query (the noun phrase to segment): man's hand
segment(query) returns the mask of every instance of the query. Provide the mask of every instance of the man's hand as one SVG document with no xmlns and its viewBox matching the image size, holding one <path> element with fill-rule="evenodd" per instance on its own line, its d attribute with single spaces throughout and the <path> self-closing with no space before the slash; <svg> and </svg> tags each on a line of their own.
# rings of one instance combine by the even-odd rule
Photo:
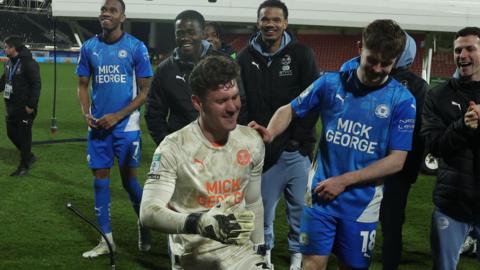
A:
<svg viewBox="0 0 480 270">
<path fill-rule="evenodd" d="M 98 126 L 97 127 L 96 122 L 97 120 L 90 114 L 85 114 L 84 116 L 87 123 L 89 127 L 93 128 L 97 128 Z"/>
<path fill-rule="evenodd" d="M 105 129 L 109 129 L 115 126 L 121 119 L 116 113 L 112 113 L 110 114 L 106 114 L 95 122 L 100 127 Z"/>
<path fill-rule="evenodd" d="M 28 114 L 32 114 L 34 111 L 34 109 L 27 106 L 25 106 L 25 110 L 27 113 Z"/>
<path fill-rule="evenodd" d="M 262 139 L 264 142 L 265 143 L 269 143 L 272 141 L 272 137 L 270 133 L 266 128 L 259 124 L 254 121 L 250 121 L 252 122 L 248 123 L 248 127 L 252 128 L 258 132 L 262 138 Z"/>
<path fill-rule="evenodd" d="M 334 199 L 345 190 L 346 186 L 343 181 L 341 175 L 339 176 L 332 177 L 318 183 L 314 190 L 314 191 L 317 195 L 318 196 L 325 201 L 330 201 Z"/>
<path fill-rule="evenodd" d="M 203 236 L 220 242 L 226 244 L 243 245 L 249 241 L 251 233 L 254 229 L 254 220 L 255 216 L 253 212 L 242 209 L 239 209 L 239 206 L 234 204 L 234 200 L 233 197 L 229 197 L 212 208 L 207 212 L 201 215 L 198 223 L 197 230 L 198 233 Z"/>
<path fill-rule="evenodd" d="M 465 115 L 464 116 L 464 121 L 465 125 L 471 129 L 472 129 L 476 130 L 478 127 L 480 115 L 480 105 L 476 105 L 475 102 L 471 101 L 470 100 L 469 106 Z"/>
</svg>

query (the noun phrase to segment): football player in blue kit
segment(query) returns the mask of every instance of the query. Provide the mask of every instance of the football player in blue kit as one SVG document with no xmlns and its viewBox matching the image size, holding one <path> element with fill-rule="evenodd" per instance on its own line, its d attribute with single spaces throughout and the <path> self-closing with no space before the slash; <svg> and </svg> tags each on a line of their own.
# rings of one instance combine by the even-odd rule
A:
<svg viewBox="0 0 480 270">
<path fill-rule="evenodd" d="M 79 77 L 78 86 L 78 96 L 83 114 L 88 125 L 88 134 L 87 159 L 94 176 L 94 202 L 97 221 L 103 231 L 115 249 L 110 222 L 110 194 L 109 187 L 110 169 L 113 165 L 115 156 L 118 160 L 122 183 L 138 216 L 142 193 L 142 189 L 138 182 L 136 169 L 139 165 L 140 159 L 140 113 L 139 108 L 145 101 L 147 94 L 152 71 L 147 49 L 143 43 L 134 37 L 122 31 L 121 25 L 126 20 L 124 0 L 105 0 L 101 8 L 99 18 L 103 33 L 86 41 L 82 47 L 76 73 Z M 83 257 L 91 258 L 110 253 L 106 243 L 103 238 L 98 245 L 91 250 L 83 253 Z M 139 249 L 147 252 L 150 248 L 149 233 L 139 225 Z M 92 78 L 91 103 L 88 86 Z"/>
<path fill-rule="evenodd" d="M 339 269 L 368 269 L 374 245 L 375 235 L 383 189 L 382 177 L 401 170 L 412 142 L 412 135 L 415 123 L 415 100 L 408 90 L 388 75 L 404 48 L 405 36 L 402 29 L 392 20 L 376 20 L 363 29 L 361 46 L 360 65 L 357 69 L 341 72 L 328 73 L 318 79 L 293 101 L 277 110 L 266 129 L 254 122 L 249 125 L 261 133 L 265 142 L 269 142 L 284 130 L 294 117 L 303 117 L 310 111 L 315 110 L 319 111 L 323 127 L 316 159 L 312 165 L 305 198 L 305 207 L 302 215 L 300 241 L 303 258 L 303 269 L 326 269 L 329 255 L 333 252 L 337 256 Z"/>
</svg>

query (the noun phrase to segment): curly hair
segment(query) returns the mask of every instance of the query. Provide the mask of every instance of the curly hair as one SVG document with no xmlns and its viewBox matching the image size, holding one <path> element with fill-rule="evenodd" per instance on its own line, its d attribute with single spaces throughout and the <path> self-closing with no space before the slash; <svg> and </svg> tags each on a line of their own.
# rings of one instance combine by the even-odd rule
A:
<svg viewBox="0 0 480 270">
<path fill-rule="evenodd" d="M 384 59 L 389 59 L 398 58 L 401 54 L 404 48 L 405 44 L 406 37 L 404 32 L 401 28 L 395 21 L 387 19 L 382 19 L 380 20 L 376 20 L 371 23 L 366 27 L 364 29 L 362 33 L 362 42 L 365 47 L 370 50 L 381 54 Z"/>
<path fill-rule="evenodd" d="M 200 61 L 194 68 L 189 77 L 189 81 L 193 94 L 201 98 L 205 97 L 208 91 L 215 91 L 219 86 L 227 84 L 233 80 L 239 78 L 240 73 L 240 69 L 237 63 L 230 58 L 225 56 L 215 55 L 217 56 L 209 56 Z"/>
<path fill-rule="evenodd" d="M 278 8 L 282 9 L 284 17 L 284 19 L 288 19 L 288 9 L 286 5 L 282 1 L 278 0 L 266 0 L 260 4 L 257 10 L 257 18 L 258 20 L 260 16 L 260 12 L 262 8 L 272 7 L 274 8 Z"/>
</svg>

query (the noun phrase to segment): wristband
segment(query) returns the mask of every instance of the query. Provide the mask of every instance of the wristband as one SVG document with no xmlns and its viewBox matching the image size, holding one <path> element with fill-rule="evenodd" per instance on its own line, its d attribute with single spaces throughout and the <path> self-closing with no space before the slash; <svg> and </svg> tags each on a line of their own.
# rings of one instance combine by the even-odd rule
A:
<svg viewBox="0 0 480 270">
<path fill-rule="evenodd" d="M 198 229 L 197 231 L 198 225 L 198 224 L 202 215 L 201 213 L 192 213 L 187 216 L 185 223 L 184 228 L 187 234 L 198 234 Z"/>
</svg>

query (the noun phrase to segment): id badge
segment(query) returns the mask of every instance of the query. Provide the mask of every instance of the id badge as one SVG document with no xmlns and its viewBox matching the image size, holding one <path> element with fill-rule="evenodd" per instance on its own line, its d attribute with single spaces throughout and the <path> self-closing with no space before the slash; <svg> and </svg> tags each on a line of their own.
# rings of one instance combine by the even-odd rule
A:
<svg viewBox="0 0 480 270">
<path fill-rule="evenodd" d="M 4 92 L 4 97 L 5 99 L 9 99 L 12 92 L 13 92 L 13 88 L 11 84 L 10 83 L 6 83 L 5 85 Z"/>
</svg>

